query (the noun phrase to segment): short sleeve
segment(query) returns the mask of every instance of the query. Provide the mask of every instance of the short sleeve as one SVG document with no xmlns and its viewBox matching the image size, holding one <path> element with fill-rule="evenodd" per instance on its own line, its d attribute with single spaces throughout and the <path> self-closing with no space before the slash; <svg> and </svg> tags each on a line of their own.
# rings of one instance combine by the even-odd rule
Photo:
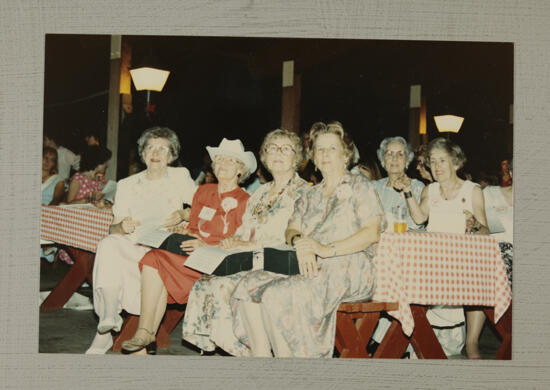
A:
<svg viewBox="0 0 550 390">
<path fill-rule="evenodd" d="M 297 190 L 298 195 L 299 195 L 294 204 L 294 211 L 289 220 L 288 225 L 292 224 L 296 225 L 301 226 L 303 217 L 305 214 L 309 200 L 309 196 L 311 192 L 301 188 Z M 301 230 L 303 229 L 298 229 Z"/>
<path fill-rule="evenodd" d="M 112 207 L 112 211 L 114 216 L 114 220 L 121 220 L 128 216 L 128 206 L 129 206 L 128 202 L 127 187 L 124 182 L 119 182 L 117 185 L 116 192 L 114 198 L 114 203 Z"/>
<path fill-rule="evenodd" d="M 377 192 L 372 184 L 365 178 L 360 175 L 353 175 L 356 177 L 352 186 L 353 194 L 352 196 L 355 213 L 359 221 L 360 226 L 364 226 L 370 219 L 376 216 L 382 216 L 381 225 L 381 230 L 386 229 L 386 223 L 384 211 Z"/>
<path fill-rule="evenodd" d="M 178 179 L 180 182 L 182 193 L 182 197 L 183 203 L 192 204 L 197 187 L 196 183 L 192 179 L 189 172 L 187 168 L 181 167 L 182 168 L 177 168 L 179 172 Z"/>
</svg>

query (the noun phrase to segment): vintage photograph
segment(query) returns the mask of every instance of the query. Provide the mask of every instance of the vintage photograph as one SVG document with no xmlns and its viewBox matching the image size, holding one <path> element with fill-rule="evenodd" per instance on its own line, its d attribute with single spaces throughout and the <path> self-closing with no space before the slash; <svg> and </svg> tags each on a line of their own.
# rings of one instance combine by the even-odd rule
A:
<svg viewBox="0 0 550 390">
<path fill-rule="evenodd" d="M 510 42 L 481 42 L 180 36 L 45 34 L 43 137 L 40 230 L 40 276 L 39 353 L 265 357 L 511 360 L 512 317 L 513 208 L 514 44 Z"/>
</svg>

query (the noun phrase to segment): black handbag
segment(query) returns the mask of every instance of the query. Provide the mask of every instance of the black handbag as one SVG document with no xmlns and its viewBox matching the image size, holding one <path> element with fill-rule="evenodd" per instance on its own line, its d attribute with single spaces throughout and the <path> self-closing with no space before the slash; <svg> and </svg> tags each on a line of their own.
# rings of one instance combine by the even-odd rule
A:
<svg viewBox="0 0 550 390">
<path fill-rule="evenodd" d="M 197 238 L 192 236 L 185 234 L 174 233 L 165 239 L 159 247 L 161 249 L 180 255 L 188 256 L 189 254 L 181 249 L 180 246 L 183 241 L 191 240 Z"/>
<path fill-rule="evenodd" d="M 243 271 L 247 271 L 252 269 L 253 265 L 253 252 L 241 252 L 227 255 L 220 265 L 214 270 L 212 274 L 218 276 L 224 276 L 234 274 Z"/>
<path fill-rule="evenodd" d="M 300 273 L 296 253 L 294 250 L 280 250 L 272 248 L 264 248 L 264 270 L 276 273 L 287 275 L 295 275 Z"/>
</svg>

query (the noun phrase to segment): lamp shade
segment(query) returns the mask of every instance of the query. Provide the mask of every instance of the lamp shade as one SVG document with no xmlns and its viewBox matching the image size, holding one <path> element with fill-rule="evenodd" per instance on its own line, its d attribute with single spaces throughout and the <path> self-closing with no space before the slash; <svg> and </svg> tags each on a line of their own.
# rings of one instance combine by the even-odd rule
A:
<svg viewBox="0 0 550 390">
<path fill-rule="evenodd" d="M 158 91 L 158 92 L 162 91 L 165 84 L 170 73 L 170 71 L 168 71 L 150 67 L 142 67 L 134 69 L 129 70 L 135 87 L 137 91 L 146 90 Z"/>
<path fill-rule="evenodd" d="M 440 116 L 434 116 L 435 123 L 437 128 L 439 132 L 449 132 L 458 133 L 465 118 L 459 116 L 451 115 L 442 115 Z"/>
</svg>

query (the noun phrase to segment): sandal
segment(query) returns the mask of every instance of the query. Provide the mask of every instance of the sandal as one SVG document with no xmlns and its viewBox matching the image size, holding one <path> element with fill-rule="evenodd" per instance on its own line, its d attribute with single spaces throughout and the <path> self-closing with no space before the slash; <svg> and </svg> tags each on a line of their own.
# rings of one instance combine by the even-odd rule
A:
<svg viewBox="0 0 550 390">
<path fill-rule="evenodd" d="M 148 355 L 155 355 L 157 351 L 157 346 L 155 336 L 152 332 L 150 332 L 145 328 L 137 328 L 142 329 L 146 332 L 153 337 L 153 341 L 147 344 L 143 339 L 134 337 L 121 343 L 121 352 L 124 354 L 129 354 L 133 353 L 138 352 L 145 348 Z"/>
</svg>

